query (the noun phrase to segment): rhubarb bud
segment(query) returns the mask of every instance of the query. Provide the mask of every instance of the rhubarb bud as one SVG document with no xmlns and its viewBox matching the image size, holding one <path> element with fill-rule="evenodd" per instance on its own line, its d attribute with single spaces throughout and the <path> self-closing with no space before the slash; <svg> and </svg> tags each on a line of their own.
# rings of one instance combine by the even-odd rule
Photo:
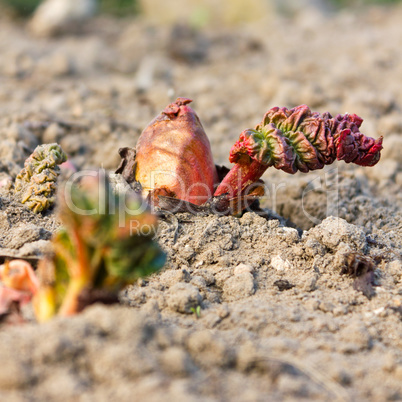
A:
<svg viewBox="0 0 402 402">
<path fill-rule="evenodd" d="M 15 184 L 15 190 L 17 195 L 20 199 L 21 203 L 25 203 L 35 213 L 43 211 L 53 205 L 54 201 L 54 196 L 57 188 L 56 183 L 58 177 L 60 173 L 59 165 L 66 161 L 67 157 L 59 145 L 55 144 L 46 144 L 38 146 L 25 162 L 24 167 L 18 175 Z"/>
<path fill-rule="evenodd" d="M 30 302 L 33 295 L 37 292 L 39 284 L 36 276 L 31 265 L 27 261 L 15 259 L 17 260 L 8 261 L 4 264 L 0 266 L 0 320 L 3 315 L 14 314 L 19 317 L 19 310 L 21 306 Z M 13 311 L 12 306 L 16 305 L 16 311 Z"/>
<path fill-rule="evenodd" d="M 242 132 L 239 139 L 231 149 L 229 161 L 236 164 L 222 182 L 215 193 L 216 197 L 227 192 L 233 197 L 241 193 L 261 176 L 267 168 L 271 166 L 292 174 L 298 171 L 305 172 L 322 168 L 332 163 L 337 159 L 355 163 L 362 166 L 374 166 L 380 158 L 380 152 L 382 148 L 382 138 L 375 140 L 360 133 L 359 128 L 363 120 L 355 114 L 338 115 L 334 118 L 328 113 L 321 114 L 312 112 L 305 104 L 291 109 L 274 107 L 266 113 L 261 123 L 253 129 L 248 129 Z"/>
<path fill-rule="evenodd" d="M 144 196 L 156 200 L 156 196 L 163 195 L 173 197 L 199 205 L 207 201 L 213 194 L 214 186 L 217 182 L 217 172 L 213 160 L 210 144 L 199 119 L 195 112 L 188 105 L 192 100 L 184 98 L 178 98 L 175 102 L 166 107 L 143 131 L 137 143 L 136 154 L 135 180 L 142 185 Z"/>
<path fill-rule="evenodd" d="M 8 261 L 4 264 L 0 266 L 0 280 L 6 287 L 11 288 L 16 290 L 29 292 L 33 294 L 37 291 L 39 284 L 38 280 L 34 272 L 32 267 L 29 263 L 24 260 L 16 259 L 17 260 Z"/>
</svg>

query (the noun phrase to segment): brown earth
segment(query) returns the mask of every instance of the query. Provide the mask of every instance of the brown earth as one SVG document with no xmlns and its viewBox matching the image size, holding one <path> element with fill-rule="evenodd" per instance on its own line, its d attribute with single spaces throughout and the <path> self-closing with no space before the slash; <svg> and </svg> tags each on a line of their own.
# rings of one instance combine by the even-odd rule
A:
<svg viewBox="0 0 402 402">
<path fill-rule="evenodd" d="M 229 28 L 215 27 L 198 31 L 185 27 L 156 26 L 141 20 L 94 19 L 78 34 L 49 39 L 33 39 L 22 22 L 0 18 L 0 183 L 0 258 L 23 256 L 33 262 L 52 249 L 49 240 L 59 225 L 53 211 L 35 215 L 13 198 L 12 184 L 25 159 L 38 143 L 59 142 L 79 169 L 103 167 L 112 170 L 119 164 L 118 147 L 133 146 L 145 125 L 176 96 L 190 97 L 211 141 L 215 162 L 226 165 L 230 147 L 243 129 L 254 126 L 269 107 L 306 104 L 318 112 L 355 113 L 364 118 L 362 132 L 373 137 L 385 136 L 382 160 L 374 168 L 360 168 L 339 163 L 317 173 L 289 175 L 273 169 L 264 174 L 268 192 L 261 205 L 274 211 L 270 220 L 249 212 L 240 218 L 181 214 L 161 221 L 158 240 L 170 257 L 163 271 L 128 287 L 121 295 L 122 306 L 92 306 L 77 317 L 36 325 L 28 308 L 24 313 L 30 322 L 19 327 L 0 325 L 0 399 L 10 401 L 128 400 L 223 401 L 312 400 L 402 400 L 402 155 L 402 52 L 402 7 L 391 8 L 323 14 L 314 8 L 291 16 L 275 15 L 263 22 Z M 339 273 L 348 267 L 347 255 L 364 255 L 374 269 L 374 288 L 364 278 L 359 281 Z"/>
</svg>

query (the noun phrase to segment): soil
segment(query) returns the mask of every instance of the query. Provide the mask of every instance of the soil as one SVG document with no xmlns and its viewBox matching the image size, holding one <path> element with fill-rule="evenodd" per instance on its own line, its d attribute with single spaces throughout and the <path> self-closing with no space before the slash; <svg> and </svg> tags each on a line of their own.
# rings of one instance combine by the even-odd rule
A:
<svg viewBox="0 0 402 402">
<path fill-rule="evenodd" d="M 115 20 L 101 16 L 87 23 L 83 32 L 52 38 L 35 39 L 21 22 L 1 17 L 0 44 L 0 258 L 23 257 L 34 263 L 51 249 L 50 237 L 60 225 L 53 210 L 36 215 L 14 198 L 12 184 L 25 159 L 39 143 L 59 142 L 78 170 L 103 167 L 112 172 L 119 164 L 118 148 L 133 147 L 146 124 L 177 96 L 190 97 L 208 135 L 216 163 L 228 165 L 228 151 L 243 129 L 256 125 L 269 107 L 306 104 L 318 112 L 355 113 L 364 118 L 362 132 L 373 137 L 385 136 L 381 162 L 369 169 L 338 163 L 317 173 L 288 175 L 270 168 L 264 176 L 268 191 L 260 205 L 270 209 L 271 220 L 249 211 L 241 217 L 199 216 L 180 214 L 161 219 L 157 239 L 169 257 L 162 271 L 127 287 L 120 295 L 121 305 L 109 306 L 93 305 L 74 318 L 58 318 L 39 326 L 28 307 L 24 312 L 29 323 L 17 326 L 0 324 L 0 399 L 10 401 L 79 401 L 140 400 L 152 401 L 381 400 L 402 400 L 402 99 L 401 6 L 328 14 L 313 8 L 293 15 L 273 15 L 268 22 L 227 28 L 215 26 L 198 32 L 186 27 L 156 26 L 141 20 Z"/>
</svg>

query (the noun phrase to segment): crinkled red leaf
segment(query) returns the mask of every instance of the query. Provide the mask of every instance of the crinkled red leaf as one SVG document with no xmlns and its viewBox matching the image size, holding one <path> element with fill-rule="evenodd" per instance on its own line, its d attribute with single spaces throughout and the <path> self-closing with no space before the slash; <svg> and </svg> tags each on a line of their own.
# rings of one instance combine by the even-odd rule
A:
<svg viewBox="0 0 402 402">
<path fill-rule="evenodd" d="M 377 163 L 380 158 L 380 152 L 382 148 L 382 138 L 377 140 L 363 135 L 359 130 L 363 120 L 355 114 L 338 115 L 334 118 L 328 113 L 321 114 L 310 110 L 306 105 L 301 105 L 292 109 L 274 107 L 267 112 L 262 121 L 254 130 L 249 129 L 242 132 L 239 139 L 232 148 L 230 155 L 230 161 L 234 163 L 247 156 L 259 162 L 267 167 L 271 166 L 289 173 L 294 173 L 299 170 L 305 172 L 322 168 L 338 159 L 364 166 L 372 166 Z"/>
</svg>

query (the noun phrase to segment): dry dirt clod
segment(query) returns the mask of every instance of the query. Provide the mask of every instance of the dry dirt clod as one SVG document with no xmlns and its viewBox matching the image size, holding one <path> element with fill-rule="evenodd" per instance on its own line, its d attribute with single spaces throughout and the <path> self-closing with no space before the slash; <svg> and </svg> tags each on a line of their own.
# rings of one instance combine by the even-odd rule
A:
<svg viewBox="0 0 402 402">
<path fill-rule="evenodd" d="M 256 290 L 256 285 L 252 274 L 248 272 L 245 272 L 231 277 L 225 281 L 223 288 L 224 295 L 226 299 L 232 301 L 241 299 L 250 296 L 254 294 Z"/>
<path fill-rule="evenodd" d="M 192 309 L 200 305 L 202 301 L 202 297 L 200 294 L 198 289 L 193 285 L 188 283 L 177 283 L 170 288 L 168 300 L 167 301 L 169 308 L 180 313 L 190 314 L 193 313 Z"/>
<path fill-rule="evenodd" d="M 358 291 L 361 291 L 369 300 L 376 294 L 373 287 L 375 278 L 374 273 L 374 265 L 373 261 L 369 258 L 361 254 L 357 253 L 349 253 L 344 256 L 345 260 L 344 266 L 341 271 L 341 274 L 346 274 L 354 278 L 353 288 Z"/>
<path fill-rule="evenodd" d="M 274 282 L 274 285 L 277 286 L 278 290 L 282 292 L 282 291 L 287 290 L 288 290 L 294 287 L 296 285 L 291 284 L 288 280 L 281 279 L 283 280 L 278 280 Z"/>
</svg>

